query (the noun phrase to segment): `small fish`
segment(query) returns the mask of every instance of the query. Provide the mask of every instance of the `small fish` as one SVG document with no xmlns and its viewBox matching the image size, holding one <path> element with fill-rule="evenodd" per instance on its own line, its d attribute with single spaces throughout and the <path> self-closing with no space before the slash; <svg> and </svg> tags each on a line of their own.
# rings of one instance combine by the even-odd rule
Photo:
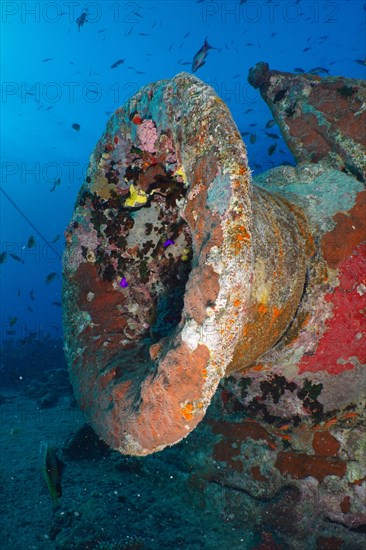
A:
<svg viewBox="0 0 366 550">
<path fill-rule="evenodd" d="M 267 136 L 271 138 L 272 139 L 279 139 L 280 137 L 277 133 L 265 132 Z"/>
<path fill-rule="evenodd" d="M 57 274 L 56 272 L 52 272 L 47 275 L 45 280 L 45 284 L 49 284 L 50 283 L 56 278 Z"/>
<path fill-rule="evenodd" d="M 53 301 L 52 304 L 53 305 L 59 307 L 63 306 L 62 305 L 61 302 L 57 301 Z"/>
<path fill-rule="evenodd" d="M 24 262 L 18 255 L 11 253 L 10 252 L 9 256 L 16 261 L 21 263 L 25 263 Z"/>
<path fill-rule="evenodd" d="M 337 417 L 333 417 L 333 418 L 323 424 L 322 427 L 323 430 L 327 430 L 338 422 L 338 418 Z"/>
<path fill-rule="evenodd" d="M 293 69 L 294 72 L 304 74 L 305 72 L 305 70 L 299 67 L 297 67 Z"/>
<path fill-rule="evenodd" d="M 252 108 L 248 108 L 245 112 L 244 114 L 247 114 L 253 111 L 253 109 Z"/>
<path fill-rule="evenodd" d="M 241 136 L 244 137 L 248 136 L 250 133 L 249 131 L 243 131 L 245 132 L 240 132 Z"/>
<path fill-rule="evenodd" d="M 34 291 L 32 288 L 29 292 L 30 297 L 33 302 L 35 300 Z"/>
<path fill-rule="evenodd" d="M 353 412 L 350 412 L 346 413 L 343 417 L 343 419 L 348 419 L 357 418 L 359 415 L 357 413 Z"/>
<path fill-rule="evenodd" d="M 165 248 L 171 245 L 174 245 L 174 241 L 170 239 L 168 239 L 163 243 L 163 247 Z"/>
<path fill-rule="evenodd" d="M 0 265 L 4 263 L 6 261 L 7 257 L 7 252 L 5 251 L 0 254 Z"/>
<path fill-rule="evenodd" d="M 277 147 L 277 144 L 273 144 L 268 148 L 268 152 L 267 150 L 269 156 L 273 155 Z"/>
<path fill-rule="evenodd" d="M 87 18 L 88 14 L 88 12 L 87 11 L 83 11 L 81 15 L 76 19 L 76 24 L 78 25 L 78 29 L 80 32 L 80 28 L 86 23 L 84 22 L 88 22 Z"/>
<path fill-rule="evenodd" d="M 307 51 L 311 50 L 311 47 L 307 47 L 303 49 L 303 52 L 307 52 Z"/>
<path fill-rule="evenodd" d="M 192 64 L 192 72 L 195 72 L 201 67 L 205 64 L 205 60 L 207 56 L 209 48 L 210 49 L 214 49 L 213 47 L 208 44 L 207 38 L 206 37 L 203 45 L 194 56 Z"/>
<path fill-rule="evenodd" d="M 11 317 L 9 320 L 9 324 L 11 327 L 15 325 L 17 321 L 18 318 L 16 317 Z"/>
<path fill-rule="evenodd" d="M 251 133 L 250 136 L 249 140 L 251 144 L 254 144 L 256 142 L 256 138 L 257 139 L 255 134 Z"/>
<path fill-rule="evenodd" d="M 56 451 L 51 447 L 49 447 L 47 443 L 41 442 L 40 453 L 42 456 L 42 472 L 53 502 L 54 506 L 58 506 L 58 500 L 62 495 L 62 488 L 61 484 L 64 465 L 63 461 L 58 457 Z"/>
<path fill-rule="evenodd" d="M 80 131 L 80 127 L 81 128 L 80 124 L 76 123 L 73 123 L 71 127 L 76 131 Z"/>
<path fill-rule="evenodd" d="M 35 311 L 29 306 L 27 306 L 27 309 L 28 311 L 33 313 Z"/>
<path fill-rule="evenodd" d="M 285 430 L 289 430 L 291 427 L 291 425 L 289 424 L 284 424 L 285 425 L 281 425 L 279 428 L 278 426 L 278 430 L 285 431 Z"/>
<path fill-rule="evenodd" d="M 364 59 L 357 59 L 354 61 L 358 64 L 363 65 L 361 66 L 366 66 L 366 58 Z"/>
<path fill-rule="evenodd" d="M 309 70 L 308 73 L 313 74 L 319 75 L 321 74 L 325 74 L 329 75 L 329 70 L 325 68 L 321 67 L 316 67 Z"/>
<path fill-rule="evenodd" d="M 283 440 L 287 441 L 291 441 L 292 440 L 292 436 L 288 434 L 278 433 L 275 432 L 275 434 Z"/>
<path fill-rule="evenodd" d="M 55 180 L 53 186 L 50 190 L 50 192 L 54 192 L 57 186 L 59 186 L 61 182 L 61 179 L 59 178 Z"/>
<path fill-rule="evenodd" d="M 30 236 L 28 240 L 27 245 L 28 248 L 32 248 L 36 246 L 36 242 L 34 236 Z"/>
<path fill-rule="evenodd" d="M 277 122 L 273 119 L 269 119 L 271 120 L 268 120 L 265 126 L 265 128 L 269 129 L 273 127 L 276 123 Z"/>
<path fill-rule="evenodd" d="M 56 243 L 61 237 L 60 233 L 59 235 L 58 233 L 51 242 L 50 240 L 51 244 L 52 244 Z"/>
<path fill-rule="evenodd" d="M 55 58 L 46 58 L 41 61 L 43 62 L 48 62 L 54 59 Z"/>
<path fill-rule="evenodd" d="M 112 64 L 110 68 L 112 69 L 115 68 L 121 64 L 125 63 L 124 62 L 124 59 L 120 59 L 118 60 Z"/>
</svg>

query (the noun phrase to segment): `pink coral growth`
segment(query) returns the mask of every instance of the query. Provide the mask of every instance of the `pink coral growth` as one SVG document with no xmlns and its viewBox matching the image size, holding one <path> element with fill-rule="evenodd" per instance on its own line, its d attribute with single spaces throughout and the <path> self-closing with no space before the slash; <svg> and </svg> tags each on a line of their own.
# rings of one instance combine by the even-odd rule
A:
<svg viewBox="0 0 366 550">
<path fill-rule="evenodd" d="M 137 128 L 137 133 L 142 149 L 150 153 L 155 153 L 156 151 L 155 143 L 157 139 L 157 133 L 155 123 L 151 120 L 144 120 Z"/>
</svg>

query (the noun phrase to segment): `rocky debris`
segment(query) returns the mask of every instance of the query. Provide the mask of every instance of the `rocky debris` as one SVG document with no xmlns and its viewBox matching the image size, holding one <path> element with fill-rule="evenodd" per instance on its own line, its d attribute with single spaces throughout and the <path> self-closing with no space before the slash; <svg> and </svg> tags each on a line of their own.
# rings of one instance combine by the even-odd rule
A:
<svg viewBox="0 0 366 550">
<path fill-rule="evenodd" d="M 361 181 L 366 182 L 366 158 L 365 154 L 366 144 L 366 81 L 341 77 L 322 77 L 311 74 L 295 74 L 269 69 L 269 64 L 261 62 L 254 66 L 249 73 L 248 80 L 251 85 L 259 89 L 262 96 L 268 105 L 281 129 L 284 138 L 289 148 L 298 162 L 318 162 L 325 159 L 336 169 L 346 171 Z"/>
</svg>

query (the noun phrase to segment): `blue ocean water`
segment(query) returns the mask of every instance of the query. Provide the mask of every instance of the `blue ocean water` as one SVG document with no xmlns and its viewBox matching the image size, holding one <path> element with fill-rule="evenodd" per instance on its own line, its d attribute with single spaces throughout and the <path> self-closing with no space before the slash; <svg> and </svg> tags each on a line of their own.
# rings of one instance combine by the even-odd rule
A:
<svg viewBox="0 0 366 550">
<path fill-rule="evenodd" d="M 192 72 L 192 61 L 206 39 L 211 46 L 203 65 L 196 70 L 195 75 L 211 85 L 228 106 L 247 146 L 249 164 L 254 174 L 294 160 L 282 138 L 278 138 L 278 147 L 272 155 L 267 151 L 274 141 L 266 135 L 266 123 L 273 118 L 261 95 L 247 83 L 248 70 L 259 61 L 266 61 L 272 69 L 293 72 L 314 72 L 322 77 L 326 75 L 365 78 L 365 28 L 366 6 L 364 0 L 239 0 L 225 1 L 213 0 L 63 1 L 2 1 L 1 6 L 1 145 L 0 242 L 1 344 L 2 350 L 11 348 L 17 387 L 25 380 L 27 364 L 32 364 L 32 373 L 45 357 L 41 354 L 30 357 L 24 354 L 24 343 L 60 342 L 62 338 L 61 300 L 63 233 L 71 217 L 78 191 L 84 179 L 89 157 L 111 114 L 143 86 L 149 82 L 172 77 L 181 71 Z M 197 539 L 196 546 L 185 544 L 183 536 L 180 548 L 233 548 L 231 538 L 219 540 L 217 545 Z M 62 358 L 52 356 L 52 349 L 47 348 L 47 366 L 62 364 Z M 253 548 L 255 537 L 241 544 L 239 534 L 237 548 Z M 44 548 L 34 543 L 19 548 Z M 156 540 L 143 548 L 156 548 Z M 133 468 L 127 472 L 130 480 L 135 474 Z M 270 131 L 280 133 L 275 125 Z M 162 548 L 175 548 L 168 544 Z"/>
</svg>

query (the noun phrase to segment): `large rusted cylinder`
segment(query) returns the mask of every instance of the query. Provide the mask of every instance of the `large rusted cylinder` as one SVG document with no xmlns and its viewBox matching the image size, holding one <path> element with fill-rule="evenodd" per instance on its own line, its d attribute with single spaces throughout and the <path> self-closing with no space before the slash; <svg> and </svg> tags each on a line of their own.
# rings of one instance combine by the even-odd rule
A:
<svg viewBox="0 0 366 550">
<path fill-rule="evenodd" d="M 299 209 L 282 198 L 252 185 L 245 147 L 228 109 L 212 89 L 193 76 L 182 73 L 171 80 L 157 82 L 143 88 L 112 116 L 92 155 L 86 179 L 80 191 L 66 235 L 67 245 L 64 258 L 64 285 L 63 292 L 65 347 L 72 382 L 78 402 L 96 432 L 113 448 L 127 454 L 144 455 L 160 450 L 183 439 L 202 419 L 220 380 L 225 374 L 244 369 L 280 339 L 293 319 L 303 293 L 309 256 L 312 252 L 305 217 Z"/>
</svg>

